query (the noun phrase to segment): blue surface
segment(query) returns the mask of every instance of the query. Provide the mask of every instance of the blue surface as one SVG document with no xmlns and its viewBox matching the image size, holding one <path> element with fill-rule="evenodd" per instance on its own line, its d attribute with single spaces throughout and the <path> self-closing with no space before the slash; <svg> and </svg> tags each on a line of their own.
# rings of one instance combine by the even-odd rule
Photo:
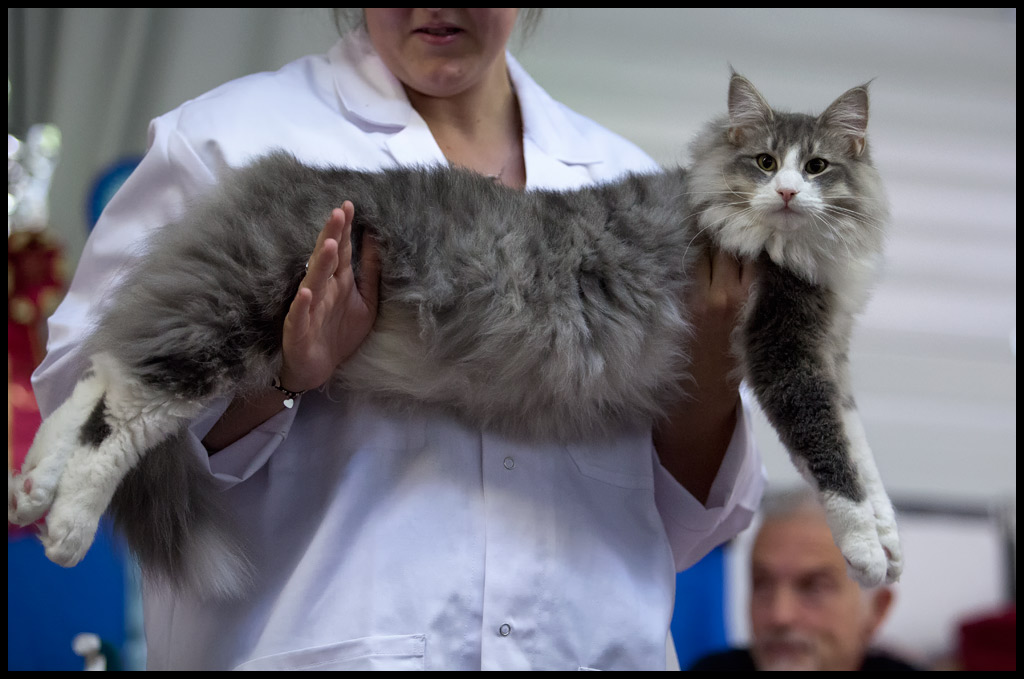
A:
<svg viewBox="0 0 1024 679">
<path fill-rule="evenodd" d="M 72 639 L 79 633 L 92 632 L 119 651 L 125 642 L 125 551 L 113 538 L 109 526 L 102 523 L 95 542 L 85 559 L 72 569 L 65 569 L 47 560 L 40 542 L 34 535 L 23 534 L 9 537 L 8 554 L 8 670 L 82 670 L 85 662 L 72 651 Z"/>
<path fill-rule="evenodd" d="M 133 156 L 122 159 L 109 166 L 97 175 L 87 201 L 87 222 L 90 232 L 109 201 L 138 165 L 142 158 Z"/>
<path fill-rule="evenodd" d="M 724 546 L 719 546 L 691 568 L 677 575 L 677 583 L 674 613 L 670 628 L 681 670 L 686 670 L 698 659 L 706 654 L 728 648 L 728 641 L 725 614 L 725 566 L 726 552 Z"/>
</svg>

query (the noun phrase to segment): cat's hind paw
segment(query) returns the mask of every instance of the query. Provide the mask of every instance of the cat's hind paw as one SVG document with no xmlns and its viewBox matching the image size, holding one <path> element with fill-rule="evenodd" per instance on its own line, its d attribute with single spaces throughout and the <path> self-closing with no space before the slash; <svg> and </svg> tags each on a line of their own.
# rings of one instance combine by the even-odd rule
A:
<svg viewBox="0 0 1024 679">
<path fill-rule="evenodd" d="M 103 397 L 105 385 L 91 372 L 77 384 L 70 398 L 41 423 L 19 472 L 12 475 L 9 471 L 8 488 L 8 514 L 9 522 L 16 525 L 25 526 L 41 519 L 51 507 L 56 497 L 58 487 L 69 459 L 77 451 L 84 451 L 85 446 L 82 440 L 83 427 Z"/>
<path fill-rule="evenodd" d="M 8 517 L 9 523 L 20 526 L 26 526 L 33 523 L 43 517 L 52 504 L 54 497 L 56 484 L 36 483 L 31 473 L 15 475 L 9 473 L 8 486 Z"/>
<path fill-rule="evenodd" d="M 66 424 L 58 411 L 41 425 L 19 473 L 8 476 L 8 518 L 10 523 L 21 526 L 26 526 L 42 518 L 50 508 L 55 499 L 57 488 L 71 452 L 58 434 Z"/>
<path fill-rule="evenodd" d="M 66 503 L 59 500 L 47 516 L 45 521 L 40 527 L 40 539 L 44 547 L 47 558 L 59 565 L 66 567 L 73 567 L 85 556 L 92 544 L 98 528 L 99 518 L 95 513 L 85 510 L 65 507 Z"/>
</svg>

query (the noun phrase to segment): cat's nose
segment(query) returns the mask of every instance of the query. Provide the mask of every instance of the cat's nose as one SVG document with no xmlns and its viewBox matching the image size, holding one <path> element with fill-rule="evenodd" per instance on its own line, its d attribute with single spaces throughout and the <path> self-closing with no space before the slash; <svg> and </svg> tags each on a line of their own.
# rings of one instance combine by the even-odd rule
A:
<svg viewBox="0 0 1024 679">
<path fill-rule="evenodd" d="M 776 191 L 782 198 L 784 202 L 787 206 L 790 201 L 798 192 L 797 190 L 785 188 L 780 188 Z"/>
</svg>

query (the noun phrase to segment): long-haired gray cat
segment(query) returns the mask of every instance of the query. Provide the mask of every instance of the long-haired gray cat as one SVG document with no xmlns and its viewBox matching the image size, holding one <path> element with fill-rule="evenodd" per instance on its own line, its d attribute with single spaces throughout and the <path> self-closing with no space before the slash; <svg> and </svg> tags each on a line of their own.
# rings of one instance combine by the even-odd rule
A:
<svg viewBox="0 0 1024 679">
<path fill-rule="evenodd" d="M 862 306 L 881 252 L 887 205 L 866 145 L 867 88 L 849 89 L 818 117 L 774 111 L 746 79 L 732 75 L 728 115 L 710 125 L 693 146 L 693 166 L 568 192 L 516 191 L 458 169 L 397 169 L 376 173 L 309 168 L 279 153 L 232 173 L 209 198 L 149 240 L 150 252 L 124 280 L 84 350 L 93 363 L 68 400 L 43 423 L 19 476 L 9 479 L 9 519 L 22 526 L 47 515 L 40 534 L 52 561 L 71 566 L 84 556 L 108 504 L 146 570 L 209 596 L 244 592 L 248 564 L 216 506 L 216 493 L 179 442 L 188 421 L 216 398 L 268 385 L 279 370 L 281 326 L 319 231 L 331 209 L 350 199 L 356 207 L 353 242 L 370 228 L 381 246 L 381 302 L 373 333 L 336 377 L 346 388 L 371 393 L 389 405 L 445 409 L 473 425 L 524 439 L 576 440 L 603 436 L 622 423 L 654 420 L 674 398 L 687 366 L 688 311 L 684 303 L 693 265 L 706 243 L 758 261 L 759 277 L 735 342 L 745 377 L 801 472 L 819 489 L 837 543 L 860 581 L 870 586 L 898 578 L 902 566 L 893 509 L 880 482 L 849 388 L 847 352 L 853 316 Z"/>
</svg>

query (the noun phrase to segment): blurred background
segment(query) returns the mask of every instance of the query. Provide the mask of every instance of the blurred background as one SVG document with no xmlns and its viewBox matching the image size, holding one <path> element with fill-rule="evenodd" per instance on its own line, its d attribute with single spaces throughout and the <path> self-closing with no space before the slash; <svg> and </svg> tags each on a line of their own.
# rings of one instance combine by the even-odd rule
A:
<svg viewBox="0 0 1024 679">
<path fill-rule="evenodd" d="M 707 119 L 723 112 L 730 66 L 751 79 L 772 105 L 796 111 L 818 112 L 848 88 L 872 80 L 870 136 L 874 158 L 889 189 L 893 215 L 886 268 L 855 335 L 851 357 L 856 397 L 884 480 L 900 511 L 907 565 L 893 614 L 882 631 L 881 642 L 928 666 L 955 663 L 960 623 L 1015 606 L 1016 374 L 1016 9 L 547 9 L 536 31 L 512 51 L 550 95 L 635 142 L 663 164 L 687 163 L 686 145 Z M 148 121 L 227 80 L 260 70 L 273 70 L 302 55 L 324 52 L 338 39 L 329 9 L 9 8 L 9 464 L 33 426 L 31 394 L 25 392 L 26 377 L 39 357 L 38 329 L 71 273 L 98 212 L 145 149 Z M 127 666 L 138 663 L 139 626 L 134 576 L 114 538 L 98 544 L 80 567 L 65 572 L 43 560 L 36 541 L 9 529 L 9 669 L 75 669 L 83 663 L 70 649 L 73 634 L 92 631 L 114 646 Z M 711 645 L 745 642 L 748 532 L 700 565 L 721 583 L 682 577 L 674 639 L 681 666 Z M 799 478 L 762 417 L 755 424 L 771 486 L 784 487 Z M 704 641 L 683 618 L 713 619 L 720 630 Z M 11 205 L 12 184 L 22 202 Z"/>
</svg>

